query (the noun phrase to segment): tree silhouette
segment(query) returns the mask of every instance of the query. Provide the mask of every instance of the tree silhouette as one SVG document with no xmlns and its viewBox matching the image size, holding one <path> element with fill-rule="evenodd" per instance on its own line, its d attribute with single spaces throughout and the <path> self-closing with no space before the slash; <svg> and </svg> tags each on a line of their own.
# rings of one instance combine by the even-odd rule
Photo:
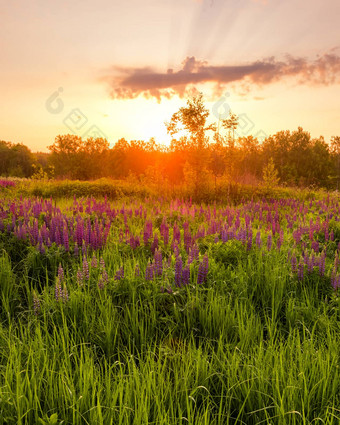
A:
<svg viewBox="0 0 340 425">
<path fill-rule="evenodd" d="M 179 111 L 173 114 L 170 121 L 165 123 L 168 132 L 172 137 L 183 130 L 189 133 L 190 137 L 190 147 L 189 164 L 192 168 L 192 174 L 194 177 L 194 183 L 196 194 L 204 183 L 205 178 L 204 175 L 209 162 L 209 157 L 206 151 L 209 139 L 206 134 L 208 130 L 216 131 L 216 124 L 207 125 L 207 121 L 209 117 L 209 110 L 204 106 L 202 92 L 199 95 L 187 100 L 187 106 L 179 108 Z"/>
<path fill-rule="evenodd" d="M 235 143 L 235 131 L 238 125 L 239 121 L 238 115 L 234 114 L 230 109 L 229 114 L 229 118 L 222 120 L 222 125 L 228 130 L 229 134 L 229 141 L 230 139 L 230 135 L 232 132 L 232 138 L 233 146 Z"/>
</svg>

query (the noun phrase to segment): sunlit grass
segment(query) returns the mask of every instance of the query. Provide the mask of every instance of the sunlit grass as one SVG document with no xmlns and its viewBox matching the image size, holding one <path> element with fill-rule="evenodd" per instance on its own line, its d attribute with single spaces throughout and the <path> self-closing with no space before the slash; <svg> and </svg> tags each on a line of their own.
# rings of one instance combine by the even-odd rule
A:
<svg viewBox="0 0 340 425">
<path fill-rule="evenodd" d="M 173 260 L 161 277 L 146 281 L 143 273 L 152 256 L 150 248 L 143 245 L 134 250 L 119 240 L 120 229 L 125 220 L 117 219 L 105 248 L 95 254 L 98 265 L 91 265 L 93 253 L 88 254 L 89 278 L 81 286 L 77 280 L 77 273 L 85 259 L 53 249 L 49 261 L 31 246 L 24 252 L 22 246 L 12 238 L 10 248 L 5 233 L 1 240 L 0 275 L 1 298 L 0 355 L 0 424 L 184 424 L 321 424 L 336 425 L 340 422 L 339 329 L 339 299 L 331 287 L 328 275 L 322 278 L 316 272 L 306 275 L 303 281 L 298 280 L 287 259 L 293 243 L 290 229 L 284 228 L 284 243 L 280 250 L 254 246 L 248 250 L 239 240 L 215 241 L 212 235 L 199 241 L 201 254 L 208 253 L 209 271 L 207 282 L 197 286 L 197 267 L 193 263 L 190 284 L 179 289 L 174 286 L 175 255 L 170 247 L 161 245 L 164 257 Z M 55 278 L 60 261 L 63 265 L 69 300 L 65 302 L 55 300 Z M 156 215 L 152 201 L 144 203 L 158 233 L 163 215 L 169 214 L 169 203 Z M 127 222 L 134 233 L 143 231 L 144 218 L 130 217 Z M 104 287 L 99 287 L 99 262 L 102 257 L 109 277 Z M 192 233 L 206 220 L 202 215 L 191 219 Z M 186 220 L 176 210 L 169 219 L 182 223 Z M 124 279 L 114 280 L 115 272 L 124 265 Z M 59 205 L 65 212 L 72 202 L 65 199 Z M 34 315 L 34 296 L 38 297 L 40 306 Z M 161 286 L 172 286 L 172 293 L 162 292 Z M 140 266 L 141 276 L 135 276 L 136 263 Z M 333 253 L 329 244 L 328 268 Z M 186 254 L 182 244 L 180 248 L 184 259 Z M 125 201 L 116 203 L 121 208 Z M 260 221 L 254 221 L 255 230 Z"/>
</svg>

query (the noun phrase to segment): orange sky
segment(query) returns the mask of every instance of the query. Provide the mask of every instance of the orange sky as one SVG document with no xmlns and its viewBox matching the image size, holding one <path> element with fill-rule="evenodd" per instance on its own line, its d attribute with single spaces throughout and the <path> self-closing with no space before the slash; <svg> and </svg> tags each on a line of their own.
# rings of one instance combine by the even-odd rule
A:
<svg viewBox="0 0 340 425">
<path fill-rule="evenodd" d="M 54 1 L 33 0 L 29 2 L 13 1 L 0 4 L 0 41 L 1 55 L 0 78 L 1 91 L 0 104 L 0 140 L 24 143 L 34 151 L 44 151 L 57 134 L 104 135 L 112 144 L 122 137 L 129 139 L 148 139 L 153 136 L 160 142 L 169 141 L 164 124 L 179 107 L 185 104 L 185 98 L 196 89 L 203 92 L 213 120 L 218 120 L 229 107 L 240 116 L 239 136 L 251 134 L 262 137 L 280 130 L 302 127 L 316 137 L 322 134 L 327 140 L 333 135 L 340 135 L 340 28 L 337 21 L 340 11 L 340 3 L 336 1 L 269 0 L 265 1 L 247 0 L 159 0 L 119 2 L 110 0 L 82 1 Z"/>
</svg>

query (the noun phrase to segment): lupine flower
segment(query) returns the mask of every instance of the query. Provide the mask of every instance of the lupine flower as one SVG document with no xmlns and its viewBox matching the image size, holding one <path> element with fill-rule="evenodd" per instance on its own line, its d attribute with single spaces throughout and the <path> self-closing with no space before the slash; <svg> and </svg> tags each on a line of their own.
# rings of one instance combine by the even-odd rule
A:
<svg viewBox="0 0 340 425">
<path fill-rule="evenodd" d="M 308 257 L 307 268 L 308 273 L 312 273 L 314 268 L 313 256 L 309 256 L 311 257 Z"/>
<path fill-rule="evenodd" d="M 206 281 L 208 272 L 209 264 L 209 262 L 207 254 L 205 254 L 205 255 L 203 258 L 201 263 L 199 264 L 198 275 L 197 283 L 200 284 L 204 283 Z"/>
<path fill-rule="evenodd" d="M 154 276 L 154 265 L 150 263 L 149 262 L 146 268 L 145 276 L 145 280 L 149 281 L 153 280 Z"/>
<path fill-rule="evenodd" d="M 257 247 L 260 248 L 262 244 L 261 237 L 261 233 L 259 229 L 256 235 L 256 239 L 255 239 Z"/>
<path fill-rule="evenodd" d="M 97 258 L 93 252 L 93 254 L 91 262 L 91 267 L 93 268 L 97 268 L 98 264 Z"/>
<path fill-rule="evenodd" d="M 57 277 L 56 281 L 55 290 L 55 298 L 57 302 L 61 300 L 62 298 L 62 290 L 60 281 L 58 277 Z"/>
<path fill-rule="evenodd" d="M 319 260 L 319 272 L 320 276 L 324 276 L 325 272 L 325 264 L 326 256 L 324 252 L 322 252 Z"/>
<path fill-rule="evenodd" d="M 124 277 L 124 268 L 123 266 L 119 269 L 118 270 L 115 275 L 114 280 L 122 280 Z"/>
<path fill-rule="evenodd" d="M 247 250 L 250 251 L 252 247 L 253 233 L 251 229 L 248 229 L 247 236 Z"/>
<path fill-rule="evenodd" d="M 58 277 L 61 283 L 62 282 L 64 281 L 64 271 L 61 265 L 62 264 L 59 264 L 58 269 Z"/>
<path fill-rule="evenodd" d="M 311 245 L 311 247 L 314 251 L 315 253 L 319 253 L 319 245 L 318 241 L 313 241 Z"/>
<path fill-rule="evenodd" d="M 155 234 L 154 239 L 151 245 L 151 250 L 153 254 L 154 254 L 158 247 L 159 243 L 159 242 L 157 234 Z"/>
<path fill-rule="evenodd" d="M 77 283 L 79 286 L 83 286 L 84 282 L 84 275 L 82 271 L 83 270 L 78 269 L 77 274 Z"/>
<path fill-rule="evenodd" d="M 101 291 L 103 288 L 104 290 L 105 284 L 104 280 L 102 276 L 100 276 L 98 282 L 98 287 Z"/>
<path fill-rule="evenodd" d="M 83 274 L 85 279 L 88 280 L 89 280 L 89 265 L 85 256 L 83 259 Z"/>
<path fill-rule="evenodd" d="M 188 264 L 183 268 L 182 273 L 182 281 L 183 285 L 188 285 L 190 281 L 190 265 Z"/>
<path fill-rule="evenodd" d="M 163 219 L 163 220 L 160 227 L 161 236 L 162 236 L 165 247 L 168 244 L 169 240 L 169 227 L 166 223 L 165 219 Z"/>
<path fill-rule="evenodd" d="M 304 264 L 302 260 L 303 259 L 301 259 L 298 266 L 298 278 L 299 280 L 303 280 L 304 274 Z"/>
<path fill-rule="evenodd" d="M 159 250 L 157 250 L 154 255 L 155 269 L 156 274 L 157 276 L 161 276 L 163 272 L 163 267 L 162 252 Z"/>
<path fill-rule="evenodd" d="M 272 246 L 272 235 L 270 234 L 268 234 L 267 241 L 267 250 L 270 251 Z"/>
</svg>

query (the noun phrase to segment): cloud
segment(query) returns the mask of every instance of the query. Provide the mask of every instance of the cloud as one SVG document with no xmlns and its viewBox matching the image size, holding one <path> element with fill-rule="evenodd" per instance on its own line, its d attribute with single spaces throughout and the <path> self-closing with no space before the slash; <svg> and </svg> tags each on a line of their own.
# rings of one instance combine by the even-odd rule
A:
<svg viewBox="0 0 340 425">
<path fill-rule="evenodd" d="M 175 95 L 185 97 L 197 91 L 197 85 L 208 83 L 215 84 L 214 93 L 221 93 L 227 84 L 240 83 L 246 86 L 253 84 L 261 86 L 284 80 L 289 77 L 296 78 L 299 84 L 325 85 L 340 83 L 340 58 L 333 49 L 331 52 L 318 56 L 313 60 L 288 55 L 282 60 L 278 60 L 274 57 L 239 65 L 211 65 L 194 57 L 187 57 L 183 62 L 180 70 L 169 69 L 163 73 L 149 67 L 137 68 L 111 67 L 101 79 L 109 85 L 111 98 L 122 99 L 131 99 L 141 95 L 147 98 L 156 97 L 159 101 L 162 97 L 169 98 Z"/>
</svg>

